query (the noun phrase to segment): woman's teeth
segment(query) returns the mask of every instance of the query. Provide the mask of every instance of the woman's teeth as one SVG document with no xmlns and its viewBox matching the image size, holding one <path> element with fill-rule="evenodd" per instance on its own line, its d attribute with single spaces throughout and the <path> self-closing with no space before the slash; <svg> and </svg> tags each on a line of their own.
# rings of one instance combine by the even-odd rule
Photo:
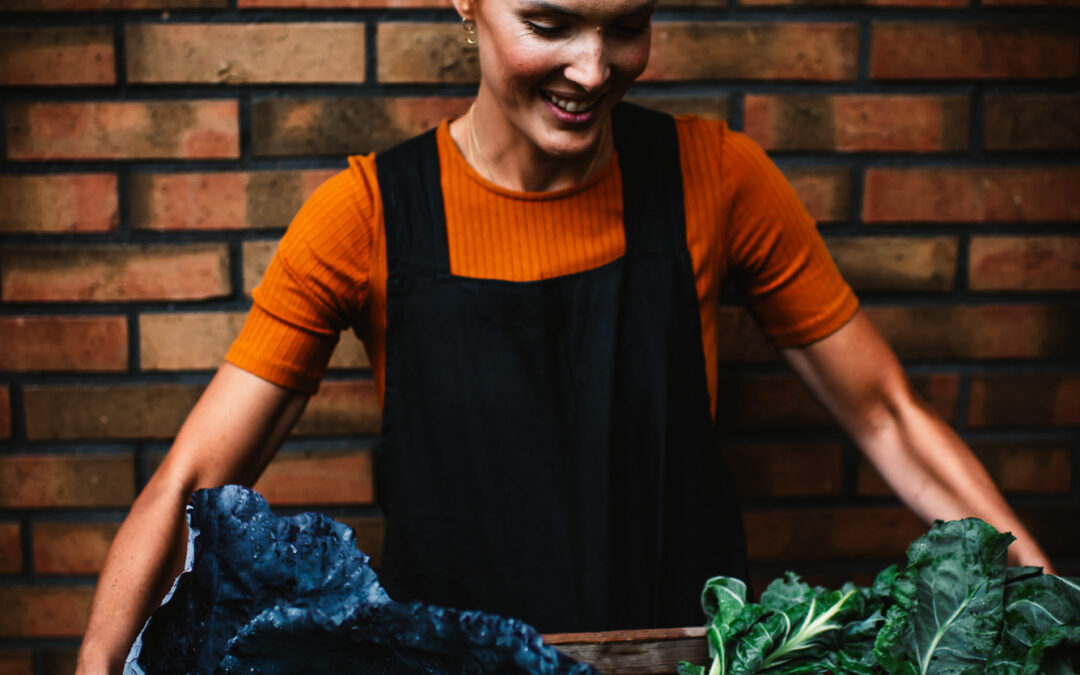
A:
<svg viewBox="0 0 1080 675">
<path fill-rule="evenodd" d="M 574 101 L 558 98 L 550 94 L 546 94 L 546 98 L 556 106 L 565 112 L 577 114 L 588 111 L 596 102 L 595 100 L 586 102 L 582 101 Z"/>
</svg>

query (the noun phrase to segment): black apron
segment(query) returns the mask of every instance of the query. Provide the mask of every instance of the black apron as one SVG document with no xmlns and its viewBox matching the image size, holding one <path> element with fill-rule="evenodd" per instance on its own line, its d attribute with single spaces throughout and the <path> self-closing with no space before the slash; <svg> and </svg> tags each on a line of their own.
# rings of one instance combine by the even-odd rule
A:
<svg viewBox="0 0 1080 675">
<path fill-rule="evenodd" d="M 709 407 L 698 299 L 687 245 L 677 135 L 672 117 L 622 103 L 613 114 L 613 132 L 622 178 L 626 256 L 582 273 L 534 282 L 510 282 L 451 276 L 435 130 L 377 156 L 377 175 L 384 208 L 388 263 L 386 370 L 382 443 L 375 457 L 376 493 L 387 522 L 380 578 L 393 597 L 516 616 L 544 632 L 588 631 L 702 624 L 699 596 L 705 579 L 717 573 L 745 577 L 744 538 L 730 478 L 717 449 Z"/>
</svg>

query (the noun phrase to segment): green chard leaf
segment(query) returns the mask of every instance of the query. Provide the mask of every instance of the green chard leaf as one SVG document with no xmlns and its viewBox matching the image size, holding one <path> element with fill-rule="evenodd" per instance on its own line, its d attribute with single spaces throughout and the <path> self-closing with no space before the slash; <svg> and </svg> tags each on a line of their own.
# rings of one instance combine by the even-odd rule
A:
<svg viewBox="0 0 1080 675">
<path fill-rule="evenodd" d="M 995 653 L 994 668 L 1003 673 L 1013 672 L 1030 673 L 1074 673 L 1080 666 L 1080 580 L 1037 573 L 1020 574 L 1019 569 L 1010 570 L 1005 588 L 1004 611 L 1004 627 L 999 651 Z M 1007 670 L 1006 665 L 1018 668 L 1013 671 Z"/>
<path fill-rule="evenodd" d="M 836 591 L 827 591 L 796 606 L 769 612 L 753 625 L 736 650 L 731 670 L 731 674 L 764 672 L 777 673 L 821 672 L 820 667 L 809 662 L 832 653 L 823 638 L 826 634 L 839 630 L 842 626 L 839 616 L 847 601 L 855 594 L 853 589 L 843 593 Z M 792 587 L 784 585 L 780 594 L 773 595 L 769 600 L 781 604 L 798 596 L 787 593 Z M 767 603 L 763 593 L 762 602 Z"/>
<path fill-rule="evenodd" d="M 888 609 L 885 623 L 876 641 L 874 651 L 881 665 L 891 674 L 911 674 L 946 673 L 959 675 L 981 673 L 997 644 L 1003 624 L 1002 609 L 1006 571 L 1005 552 L 1013 536 L 1000 533 L 976 518 L 944 523 L 939 522 L 925 535 L 912 543 L 908 552 L 908 566 L 892 583 L 893 606 Z"/>
</svg>

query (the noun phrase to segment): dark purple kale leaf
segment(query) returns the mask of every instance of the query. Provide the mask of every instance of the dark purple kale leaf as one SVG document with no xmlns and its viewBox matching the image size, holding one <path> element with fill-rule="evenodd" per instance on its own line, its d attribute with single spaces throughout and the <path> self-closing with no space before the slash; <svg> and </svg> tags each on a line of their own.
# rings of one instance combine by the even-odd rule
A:
<svg viewBox="0 0 1080 675">
<path fill-rule="evenodd" d="M 484 613 L 393 601 L 379 584 L 366 555 L 357 549 L 350 528 L 318 513 L 277 518 L 259 494 L 239 485 L 196 491 L 188 508 L 189 523 L 195 536 L 192 569 L 180 576 L 172 597 L 154 613 L 143 632 L 138 664 L 146 673 L 255 673 L 274 674 L 318 672 L 409 673 L 516 673 L 583 675 L 596 672 L 589 666 L 572 660 L 544 643 L 536 631 L 519 620 Z"/>
</svg>

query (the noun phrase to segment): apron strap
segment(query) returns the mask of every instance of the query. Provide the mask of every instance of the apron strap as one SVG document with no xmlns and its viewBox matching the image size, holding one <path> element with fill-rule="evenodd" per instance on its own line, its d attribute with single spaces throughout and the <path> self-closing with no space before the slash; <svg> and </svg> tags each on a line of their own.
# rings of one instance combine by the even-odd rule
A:
<svg viewBox="0 0 1080 675">
<path fill-rule="evenodd" d="M 627 253 L 649 253 L 686 250 L 685 212 L 678 139 L 673 116 L 622 101 L 615 109 L 612 117 L 613 133 L 622 179 L 623 211 Z"/>
<path fill-rule="evenodd" d="M 449 275 L 450 268 L 438 149 L 435 128 L 375 156 L 376 172 L 382 203 L 385 226 L 389 283 L 397 283 L 414 276 L 443 277 Z"/>
</svg>

